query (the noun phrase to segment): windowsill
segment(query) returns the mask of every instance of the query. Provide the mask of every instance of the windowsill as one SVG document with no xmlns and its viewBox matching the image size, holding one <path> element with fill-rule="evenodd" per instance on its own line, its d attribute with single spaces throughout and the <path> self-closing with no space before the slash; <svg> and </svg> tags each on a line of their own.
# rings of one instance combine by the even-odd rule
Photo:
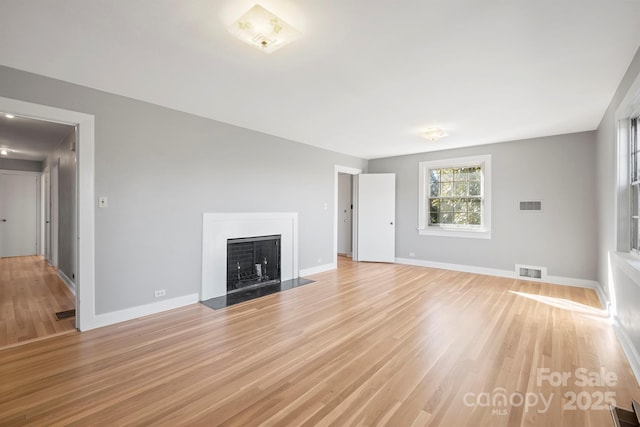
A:
<svg viewBox="0 0 640 427">
<path fill-rule="evenodd" d="M 491 239 L 491 234 L 490 230 L 482 229 L 465 229 L 443 228 L 429 228 L 425 229 L 419 228 L 418 231 L 419 235 L 433 236 L 448 237 L 467 238 L 484 239 Z"/>
</svg>

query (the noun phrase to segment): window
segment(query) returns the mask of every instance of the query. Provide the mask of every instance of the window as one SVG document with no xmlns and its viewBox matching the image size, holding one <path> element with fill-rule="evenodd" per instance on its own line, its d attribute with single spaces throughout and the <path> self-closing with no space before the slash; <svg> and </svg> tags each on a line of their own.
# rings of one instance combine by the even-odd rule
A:
<svg viewBox="0 0 640 427">
<path fill-rule="evenodd" d="M 630 246 L 632 251 L 638 252 L 640 249 L 640 158 L 639 129 L 638 124 L 639 118 L 635 117 L 630 120 L 630 132 L 629 136 L 630 156 L 630 178 L 631 186 L 630 190 L 631 194 L 631 235 Z"/>
<path fill-rule="evenodd" d="M 419 233 L 423 235 L 434 235 L 460 237 L 491 238 L 490 231 L 490 222 L 491 155 L 486 155 L 453 159 L 423 162 L 419 164 L 420 179 L 419 186 Z"/>
</svg>

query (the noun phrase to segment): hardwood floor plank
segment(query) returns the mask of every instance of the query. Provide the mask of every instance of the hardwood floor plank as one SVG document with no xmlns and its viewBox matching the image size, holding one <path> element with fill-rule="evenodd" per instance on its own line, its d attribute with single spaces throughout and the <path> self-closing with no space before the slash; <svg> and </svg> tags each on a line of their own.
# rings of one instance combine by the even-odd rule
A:
<svg viewBox="0 0 640 427">
<path fill-rule="evenodd" d="M 199 304 L 112 326 L 21 345 L 0 351 L 0 425 L 208 425 L 247 426 L 444 425 L 541 426 L 568 425 L 609 425 L 607 410 L 569 410 L 567 393 L 613 392 L 620 403 L 640 398 L 640 390 L 614 334 L 592 290 L 402 265 L 355 263 L 341 256 L 338 269 L 313 276 L 316 283 L 215 311 Z M 539 369 L 573 373 L 580 367 L 595 372 L 603 367 L 619 375 L 615 385 L 577 387 L 574 377 L 565 387 L 539 381 Z M 487 406 L 477 397 L 486 394 L 492 400 L 497 389 L 507 395 L 540 395 L 551 400 L 545 411 L 519 405 Z M 0 334 L 17 338 L 27 333 L 25 319 L 19 314 Z M 31 292 L 34 299 L 41 295 L 22 284 L 12 293 Z M 12 277 L 24 276 L 24 267 L 12 273 Z M 36 307 L 35 316 L 45 316 L 46 311 Z M 36 324 L 35 328 L 46 330 L 46 324 Z M 3 316 L 12 311 L 4 307 Z"/>
<path fill-rule="evenodd" d="M 0 348 L 20 342 L 47 337 L 62 332 L 75 330 L 75 318 L 59 320 L 54 316 L 56 312 L 67 310 L 75 308 L 75 297 L 57 275 L 55 269 L 51 268 L 40 256 L 27 256 L 21 257 L 0 258 Z"/>
</svg>

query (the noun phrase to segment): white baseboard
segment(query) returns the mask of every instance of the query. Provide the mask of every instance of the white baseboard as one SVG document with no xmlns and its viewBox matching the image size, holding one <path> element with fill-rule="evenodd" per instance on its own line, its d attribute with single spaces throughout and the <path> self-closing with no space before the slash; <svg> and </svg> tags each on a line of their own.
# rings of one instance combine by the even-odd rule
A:
<svg viewBox="0 0 640 427">
<path fill-rule="evenodd" d="M 616 317 L 612 315 L 612 327 L 619 341 L 628 360 L 636 380 L 639 385 L 640 383 L 640 356 L 631 339 L 620 325 Z"/>
<path fill-rule="evenodd" d="M 58 269 L 57 271 L 57 275 L 65 284 L 73 294 L 75 297 L 76 293 L 76 286 L 75 284 L 65 273 Z"/>
<path fill-rule="evenodd" d="M 510 278 L 515 278 L 515 271 L 512 272 L 504 270 L 481 267 L 455 264 L 443 263 L 418 259 L 396 258 L 396 263 L 410 265 L 441 269 L 464 272 Z"/>
<path fill-rule="evenodd" d="M 464 265 L 445 263 L 415 259 L 400 258 L 396 258 L 396 263 L 442 269 L 478 274 L 517 279 L 515 271 L 506 270 Z M 546 276 L 542 282 L 560 285 L 579 287 L 594 289 L 599 289 L 598 282 L 590 280 L 581 279 L 558 276 Z"/>
<path fill-rule="evenodd" d="M 584 279 L 566 277 L 562 276 L 553 276 L 547 275 L 543 282 L 560 285 L 586 288 L 595 290 L 599 289 L 599 284 L 597 281 Z"/>
<path fill-rule="evenodd" d="M 601 304 L 603 309 L 609 313 L 610 306 L 609 305 L 609 301 L 606 295 L 603 291 L 602 287 L 599 284 L 595 289 L 598 298 Z"/>
<path fill-rule="evenodd" d="M 330 263 L 328 264 L 318 265 L 318 266 L 305 269 L 301 269 L 299 272 L 299 277 L 303 277 L 320 273 L 335 269 L 337 268 L 337 267 L 336 263 Z"/>
<path fill-rule="evenodd" d="M 196 303 L 199 301 L 199 294 L 196 293 L 169 299 L 167 299 L 152 303 L 107 313 L 95 315 L 89 327 L 82 330 L 87 330 L 110 325 L 130 320 L 137 318 L 154 314 Z"/>
</svg>

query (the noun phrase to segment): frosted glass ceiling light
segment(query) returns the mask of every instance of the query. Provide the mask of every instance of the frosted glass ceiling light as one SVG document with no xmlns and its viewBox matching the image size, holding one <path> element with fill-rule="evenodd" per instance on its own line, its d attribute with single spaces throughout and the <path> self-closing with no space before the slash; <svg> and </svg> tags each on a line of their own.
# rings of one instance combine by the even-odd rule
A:
<svg viewBox="0 0 640 427">
<path fill-rule="evenodd" d="M 443 138 L 449 135 L 441 128 L 437 127 L 431 127 L 433 128 L 428 128 L 423 134 L 425 138 L 429 139 L 431 141 L 437 141 L 442 138 Z"/>
<path fill-rule="evenodd" d="M 296 29 L 269 11 L 256 4 L 238 19 L 229 27 L 229 31 L 244 42 L 253 46 L 266 53 L 270 53 L 284 46 L 297 38 L 301 34 Z"/>
<path fill-rule="evenodd" d="M 8 156 L 8 150 L 6 149 L 1 149 L 0 151 L 0 155 L 4 156 Z"/>
</svg>

